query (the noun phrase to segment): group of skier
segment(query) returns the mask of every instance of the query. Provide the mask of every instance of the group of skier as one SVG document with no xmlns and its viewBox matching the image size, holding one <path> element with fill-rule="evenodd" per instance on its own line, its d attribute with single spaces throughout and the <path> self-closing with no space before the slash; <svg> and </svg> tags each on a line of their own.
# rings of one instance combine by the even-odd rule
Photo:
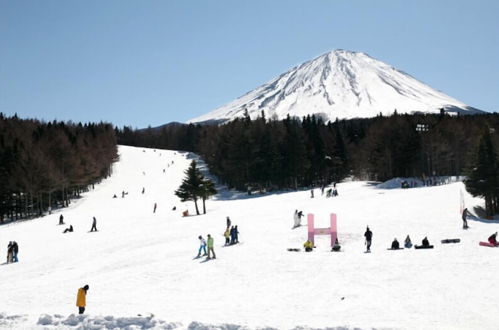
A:
<svg viewBox="0 0 499 330">
<path fill-rule="evenodd" d="M 11 241 L 8 243 L 7 252 L 7 263 L 18 262 L 18 254 L 19 250 L 18 243 L 15 241 Z"/>
<path fill-rule="evenodd" d="M 237 224 L 236 226 L 231 226 L 231 221 L 229 217 L 227 215 L 226 222 L 226 229 L 223 234 L 225 238 L 225 246 L 239 243 L 238 237 L 239 233 Z"/>
<path fill-rule="evenodd" d="M 200 246 L 196 258 L 200 258 L 202 256 L 207 256 L 207 259 L 216 259 L 216 255 L 214 249 L 214 241 L 213 237 L 209 234 L 207 236 L 207 240 L 205 240 L 201 234 L 198 238 L 200 242 Z M 204 253 L 201 255 L 202 251 Z"/>
<path fill-rule="evenodd" d="M 95 217 L 93 217 L 92 224 L 90 232 L 98 231 L 96 225 L 97 225 L 97 221 Z M 73 226 L 71 224 L 69 227 L 65 228 L 66 229 L 62 232 L 64 233 L 73 232 L 74 230 Z M 62 214 L 61 213 L 59 220 L 59 225 L 65 224 L 64 223 L 63 218 L 64 218 Z"/>
</svg>

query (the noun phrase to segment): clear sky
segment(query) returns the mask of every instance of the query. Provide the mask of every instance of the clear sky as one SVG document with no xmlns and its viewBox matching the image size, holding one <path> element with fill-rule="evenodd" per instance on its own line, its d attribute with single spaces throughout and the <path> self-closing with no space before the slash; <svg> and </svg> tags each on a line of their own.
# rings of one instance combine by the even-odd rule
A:
<svg viewBox="0 0 499 330">
<path fill-rule="evenodd" d="M 362 51 L 401 70 L 457 99 L 482 110 L 499 112 L 499 1 L 425 0 L 409 1 L 301 0 L 164 0 L 160 1 L 96 0 L 0 0 L 0 113 L 48 120 L 107 121 L 119 126 L 128 125 L 135 127 L 157 126 L 172 121 L 184 121 L 208 112 L 240 96 L 298 64 L 335 49 Z"/>
</svg>

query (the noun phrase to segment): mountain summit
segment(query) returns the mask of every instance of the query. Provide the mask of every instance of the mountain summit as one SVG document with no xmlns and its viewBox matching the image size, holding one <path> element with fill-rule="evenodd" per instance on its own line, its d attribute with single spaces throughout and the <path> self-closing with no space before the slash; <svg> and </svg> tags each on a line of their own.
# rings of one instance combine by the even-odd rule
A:
<svg viewBox="0 0 499 330">
<path fill-rule="evenodd" d="M 189 120 L 189 122 L 207 122 L 212 121 L 225 122 L 244 115 L 246 109 L 251 118 L 256 118 L 263 111 L 267 118 L 284 119 L 287 115 L 301 117 L 314 114 L 321 117 L 325 120 L 346 119 L 360 117 L 373 117 L 379 114 L 390 115 L 396 110 L 400 113 L 439 113 L 442 107 L 448 112 L 472 114 L 482 112 L 463 103 L 421 82 L 409 75 L 364 53 L 341 50 L 334 50 L 298 66 L 227 104 L 199 117 Z"/>
</svg>

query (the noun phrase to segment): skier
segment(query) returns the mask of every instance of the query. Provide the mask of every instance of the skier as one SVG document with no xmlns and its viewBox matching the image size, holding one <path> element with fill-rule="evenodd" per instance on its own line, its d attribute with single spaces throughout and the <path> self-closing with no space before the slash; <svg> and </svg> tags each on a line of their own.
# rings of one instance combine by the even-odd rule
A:
<svg viewBox="0 0 499 330">
<path fill-rule="evenodd" d="M 332 196 L 333 194 L 333 198 L 334 197 L 338 196 L 338 193 L 336 188 L 334 188 L 333 191 Z"/>
<path fill-rule="evenodd" d="M 310 193 L 311 191 L 311 198 L 314 198 L 314 189 L 311 189 Z"/>
<path fill-rule="evenodd" d="M 372 239 L 372 235 L 373 235 L 368 226 L 367 227 L 366 231 L 364 235 L 366 240 L 365 243 L 367 247 L 367 252 L 370 252 L 370 250 Z"/>
<path fill-rule="evenodd" d="M 330 188 L 327 190 L 326 197 L 327 198 L 331 197 L 332 193 L 332 188 Z"/>
<path fill-rule="evenodd" d="M 410 238 L 408 234 L 407 236 L 404 243 L 405 248 L 410 248 L 412 247 L 412 243 Z"/>
<path fill-rule="evenodd" d="M 89 288 L 88 284 L 83 287 L 78 289 L 76 305 L 77 306 L 79 310 L 79 314 L 83 314 L 85 310 L 86 302 L 86 295 Z"/>
<path fill-rule="evenodd" d="M 225 240 L 225 244 L 226 246 L 230 244 L 230 229 L 228 228 L 227 227 L 224 233 Z"/>
<path fill-rule="evenodd" d="M 214 240 L 211 236 L 210 234 L 207 235 L 208 239 L 207 241 L 208 251 L 208 255 L 207 259 L 216 259 L 216 256 L 214 250 Z M 213 257 L 211 257 L 210 252 L 213 254 Z"/>
<path fill-rule="evenodd" d="M 18 262 L 18 252 L 19 250 L 18 245 L 16 241 L 13 241 L 12 246 L 12 262 Z"/>
<path fill-rule="evenodd" d="M 236 225 L 234 229 L 235 244 L 239 243 L 238 238 L 239 231 L 238 230 L 238 226 Z"/>
<path fill-rule="evenodd" d="M 125 196 L 125 192 L 123 190 L 122 192 L 122 198 L 126 197 Z"/>
<path fill-rule="evenodd" d="M 229 229 L 231 225 L 231 221 L 228 215 L 226 218 L 227 229 Z"/>
<path fill-rule="evenodd" d="M 310 252 L 313 251 L 313 243 L 311 241 L 307 240 L 303 245 L 305 249 L 306 252 Z"/>
<path fill-rule="evenodd" d="M 498 232 L 495 232 L 495 233 L 491 235 L 488 239 L 489 243 L 495 246 L 499 246 L 499 243 L 497 241 L 497 236 Z"/>
<path fill-rule="evenodd" d="M 64 219 L 63 215 L 61 214 L 59 218 L 59 225 L 63 225 L 64 223 L 63 219 Z"/>
<path fill-rule="evenodd" d="M 142 193 L 143 195 L 145 192 L 145 188 L 143 186 Z"/>
<path fill-rule="evenodd" d="M 197 258 L 199 258 L 201 255 L 201 251 L 205 252 L 204 253 L 203 256 L 205 256 L 207 255 L 206 246 L 206 241 L 201 235 L 197 238 L 200 240 L 200 246 L 198 252 Z"/>
<path fill-rule="evenodd" d="M 157 208 L 157 203 L 154 203 L 154 206 L 153 213 L 155 213 Z"/>
<path fill-rule="evenodd" d="M 93 219 L 91 230 L 90 232 L 97 231 L 96 224 L 96 219 L 94 216 Z"/>
<path fill-rule="evenodd" d="M 63 232 L 63 233 L 72 232 L 73 232 L 73 227 L 71 224 L 70 227 L 65 229 Z"/>
<path fill-rule="evenodd" d="M 13 262 L 12 261 L 12 256 L 13 252 L 12 249 L 13 243 L 11 240 L 8 244 L 7 255 L 7 263 Z"/>
<path fill-rule="evenodd" d="M 399 249 L 400 247 L 398 240 L 395 237 L 393 243 L 392 241 L 391 249 L 394 250 Z"/>
<path fill-rule="evenodd" d="M 469 213 L 466 207 L 463 211 L 462 215 L 463 225 L 463 229 L 468 229 L 467 216 Z"/>
<path fill-rule="evenodd" d="M 230 229 L 230 245 L 235 244 L 235 229 L 233 225 Z"/>
<path fill-rule="evenodd" d="M 293 228 L 299 227 L 301 224 L 301 216 L 304 214 L 300 211 L 299 213 L 298 210 L 295 210 L 294 219 L 294 224 Z"/>
</svg>

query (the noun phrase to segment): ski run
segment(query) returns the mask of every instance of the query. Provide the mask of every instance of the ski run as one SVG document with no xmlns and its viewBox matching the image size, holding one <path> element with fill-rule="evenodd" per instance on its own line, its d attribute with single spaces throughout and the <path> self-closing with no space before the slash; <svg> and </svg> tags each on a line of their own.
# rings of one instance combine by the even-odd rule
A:
<svg viewBox="0 0 499 330">
<path fill-rule="evenodd" d="M 463 183 L 457 182 L 438 186 L 401 189 L 396 181 L 379 186 L 371 182 L 345 182 L 337 184 L 338 196 L 328 198 L 315 188 L 313 199 L 309 190 L 247 195 L 218 187 L 219 194 L 207 201 L 207 213 L 196 217 L 193 202 L 181 203 L 174 193 L 184 176 L 184 172 L 196 155 L 175 151 L 145 149 L 119 146 L 120 159 L 114 166 L 114 174 L 66 208 L 57 210 L 41 218 L 0 226 L 0 248 L 5 257 L 9 240 L 19 244 L 19 262 L 0 264 L 0 328 L 35 329 L 364 329 L 498 329 L 499 249 L 478 245 L 499 229 L 498 220 L 477 219 L 475 209 L 483 206 L 483 201 L 466 194 Z M 341 252 L 330 252 L 330 236 L 316 236 L 314 252 L 303 252 L 303 244 L 307 239 L 306 215 L 314 214 L 316 227 L 328 227 L 331 212 L 336 214 Z M 408 233 L 416 245 L 426 236 L 434 249 L 389 251 L 395 237 L 402 245 Z M 200 234 L 206 239 L 208 233 L 213 237 L 216 259 L 197 258 Z M 224 247 L 227 215 L 239 230 L 239 244 Z M 89 285 L 85 313 L 79 316 L 75 294 L 85 284 Z M 469 230 L 462 230 L 461 193 L 471 215 L 468 219 Z M 368 225 L 373 234 L 371 253 L 366 253 L 364 233 Z M 295 209 L 303 211 L 302 226 L 293 229 Z M 441 240 L 458 238 L 460 243 L 442 244 Z M 97 231 L 90 232 L 95 216 Z M 71 224 L 74 232 L 62 233 Z M 66 224 L 58 225 L 61 213 Z M 181 216 L 187 208 L 190 216 Z M 295 247 L 300 252 L 288 252 Z"/>
</svg>

